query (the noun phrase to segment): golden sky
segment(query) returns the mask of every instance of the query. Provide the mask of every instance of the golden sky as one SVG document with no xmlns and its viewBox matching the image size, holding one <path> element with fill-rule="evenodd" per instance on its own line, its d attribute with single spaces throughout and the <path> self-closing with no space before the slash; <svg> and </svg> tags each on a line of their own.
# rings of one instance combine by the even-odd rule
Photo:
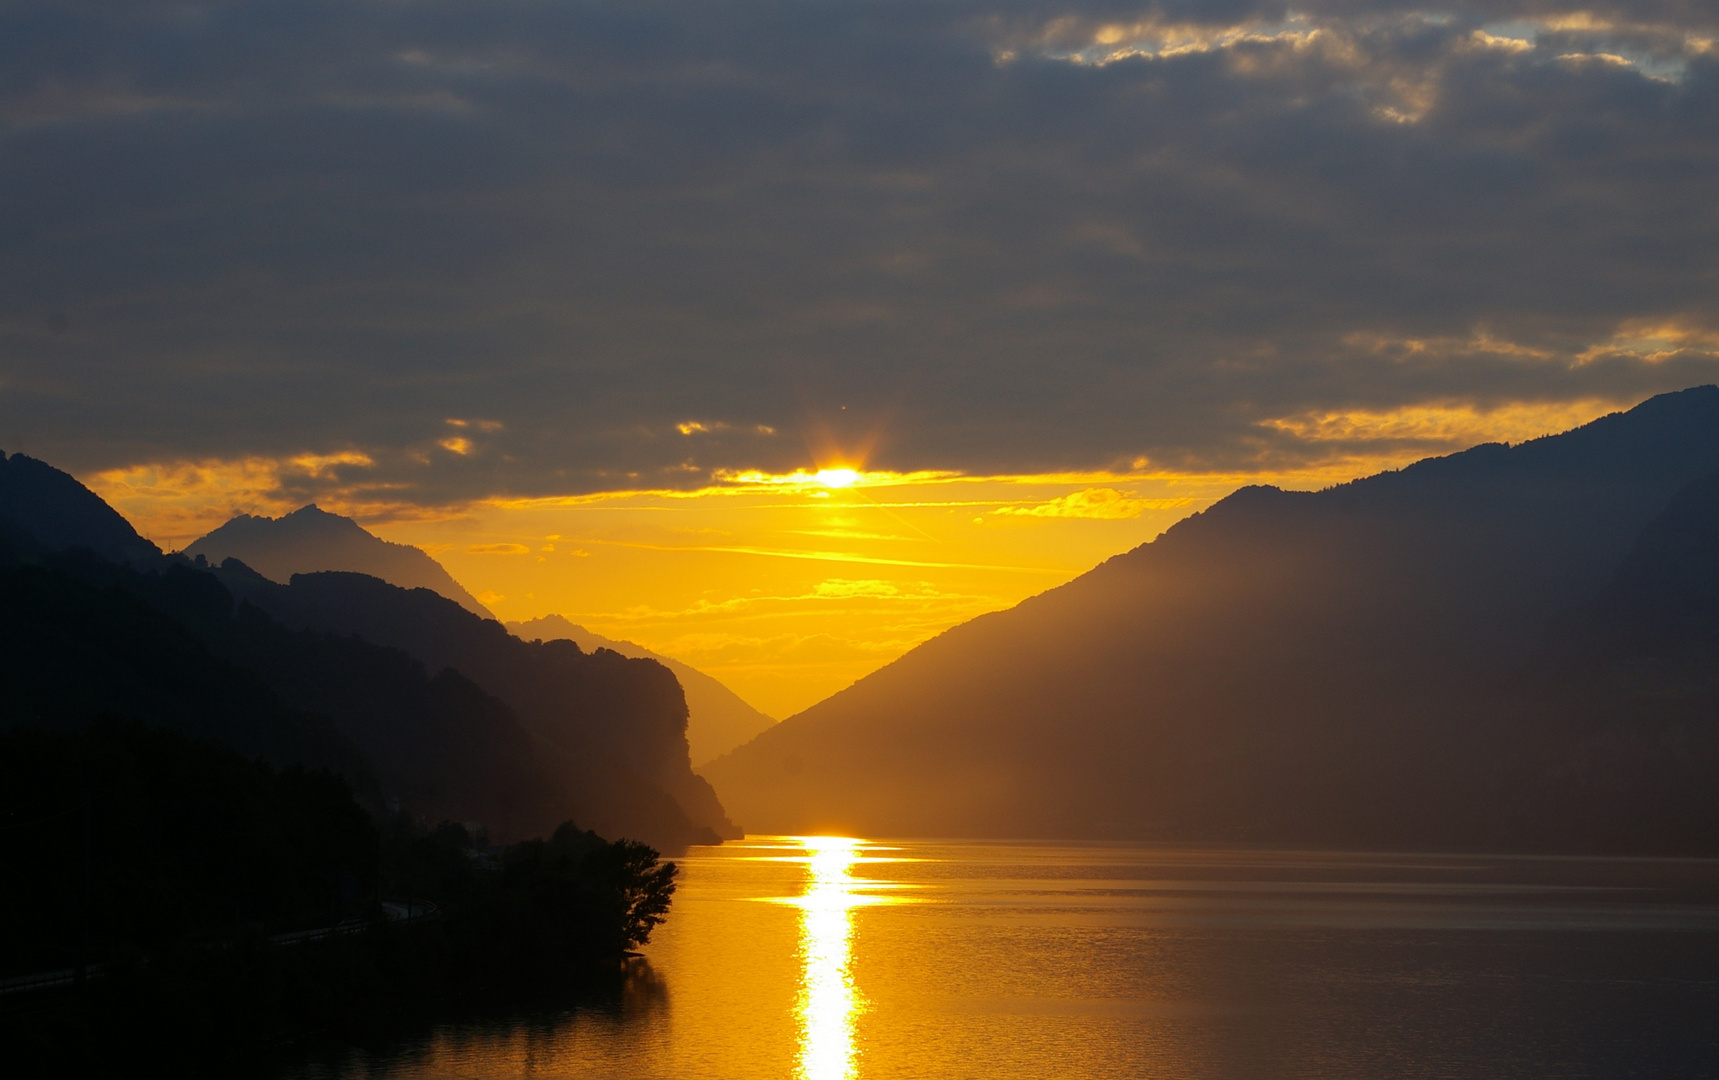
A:
<svg viewBox="0 0 1719 1080">
<path fill-rule="evenodd" d="M 629 6 L 351 0 L 260 23 L 257 5 L 211 0 L 189 21 L 177 5 L 87 5 L 45 22 L 36 5 L 0 7 L 0 40 L 28 40 L 0 81 L 0 446 L 68 468 L 166 548 L 179 548 L 239 511 L 277 516 L 313 500 L 391 539 L 424 545 L 505 618 L 556 612 L 704 666 L 775 714 L 800 708 L 950 624 L 1056 585 L 1248 481 L 1312 488 L 1485 440 L 1528 438 L 1719 376 L 1717 5 L 1686 0 L 1497 0 L 1427 9 L 1381 0 L 1122 8 L 1112 4 L 655 3 Z M 845 488 L 812 477 L 845 466 L 867 473 Z"/>
<path fill-rule="evenodd" d="M 379 527 L 378 534 L 422 545 L 506 620 L 557 612 L 606 635 L 634 641 L 708 671 L 767 713 L 784 717 L 821 699 L 952 625 L 1063 583 L 1113 554 L 1134 546 L 1235 487 L 1233 478 L 1082 476 L 966 477 L 837 472 L 768 478 L 685 493 L 629 492 L 578 498 L 486 502 L 457 518 Z"/>
<path fill-rule="evenodd" d="M 710 672 L 759 708 L 779 718 L 803 709 L 949 627 L 1066 582 L 1104 560 L 1154 538 L 1172 524 L 1249 482 L 1312 489 L 1488 439 L 1517 440 L 1577 425 L 1613 407 L 1599 401 L 1478 411 L 1465 407 L 1311 415 L 1272 422 L 1307 443 L 1330 442 L 1337 451 L 1321 465 L 1224 473 L 1161 470 L 1142 462 L 1117 471 L 978 476 L 950 472 L 882 473 L 835 458 L 790 474 L 716 473 L 703 487 L 687 490 L 625 490 L 560 498 L 488 499 L 426 510 L 388 502 L 386 491 L 333 492 L 317 501 L 326 509 L 354 515 L 380 537 L 423 547 L 505 621 L 557 613 L 607 636 L 633 641 Z M 179 549 L 236 512 L 281 514 L 297 507 L 280 493 L 285 479 L 361 464 L 347 457 L 307 455 L 287 459 L 139 466 L 82 478 L 164 548 Z"/>
</svg>

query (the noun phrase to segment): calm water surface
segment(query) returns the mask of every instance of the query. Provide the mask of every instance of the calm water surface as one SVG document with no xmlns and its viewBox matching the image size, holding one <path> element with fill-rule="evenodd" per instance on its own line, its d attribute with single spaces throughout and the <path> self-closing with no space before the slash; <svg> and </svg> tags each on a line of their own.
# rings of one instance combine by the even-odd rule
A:
<svg viewBox="0 0 1719 1080">
<path fill-rule="evenodd" d="M 297 1072 L 300 1077 L 483 1078 L 541 1077 L 851 1080 L 1049 1078 L 1719 1077 L 1719 862 L 1330 854 L 1098 845 L 1053 845 L 755 837 L 685 857 L 674 909 L 613 1007 L 446 1026 L 380 1050 L 339 1052 Z"/>
</svg>

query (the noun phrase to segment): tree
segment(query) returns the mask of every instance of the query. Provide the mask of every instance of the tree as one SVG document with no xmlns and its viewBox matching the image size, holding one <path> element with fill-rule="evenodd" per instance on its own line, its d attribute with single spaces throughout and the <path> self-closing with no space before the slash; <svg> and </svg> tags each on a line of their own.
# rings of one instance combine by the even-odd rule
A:
<svg viewBox="0 0 1719 1080">
<path fill-rule="evenodd" d="M 658 852 L 644 843 L 623 839 L 592 851 L 587 857 L 587 870 L 608 886 L 625 908 L 622 928 L 629 948 L 647 943 L 654 928 L 665 919 L 676 886 L 677 866 L 673 861 L 660 862 Z"/>
</svg>

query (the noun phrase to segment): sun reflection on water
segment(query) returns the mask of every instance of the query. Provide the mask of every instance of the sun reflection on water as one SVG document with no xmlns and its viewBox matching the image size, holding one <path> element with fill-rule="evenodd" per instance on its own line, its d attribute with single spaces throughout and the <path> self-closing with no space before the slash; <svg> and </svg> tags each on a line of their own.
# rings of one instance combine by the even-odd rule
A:
<svg viewBox="0 0 1719 1080">
<path fill-rule="evenodd" d="M 800 943 L 804 973 L 798 1002 L 800 1050 L 796 1075 L 803 1080 L 850 1080 L 855 1074 L 854 1026 L 861 1000 L 854 987 L 851 965 L 854 908 L 867 901 L 857 893 L 852 870 L 859 857 L 861 841 L 839 837 L 798 837 L 809 853 L 807 890 L 799 903 L 802 909 Z"/>
<path fill-rule="evenodd" d="M 800 909 L 797 955 L 801 962 L 794 1008 L 798 1041 L 794 1076 L 799 1080 L 852 1080 L 859 1073 L 860 1055 L 855 1025 L 868 1004 L 857 986 L 853 966 L 856 932 L 854 911 L 862 907 L 920 902 L 904 893 L 917 885 L 854 874 L 859 864 L 886 864 L 916 861 L 895 855 L 898 849 L 855 838 L 831 836 L 757 837 L 756 847 L 771 854 L 739 856 L 749 861 L 796 863 L 806 866 L 803 890 L 798 896 L 754 897 L 760 901 L 791 906 Z"/>
</svg>

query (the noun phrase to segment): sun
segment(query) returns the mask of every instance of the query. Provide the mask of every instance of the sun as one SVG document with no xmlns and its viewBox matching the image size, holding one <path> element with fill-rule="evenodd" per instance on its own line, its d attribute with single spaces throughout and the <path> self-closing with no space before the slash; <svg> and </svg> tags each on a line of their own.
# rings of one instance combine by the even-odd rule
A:
<svg viewBox="0 0 1719 1080">
<path fill-rule="evenodd" d="M 814 478 L 818 483 L 831 488 L 845 488 L 854 485 L 860 477 L 859 471 L 849 468 L 833 468 L 821 470 L 815 474 Z"/>
</svg>

